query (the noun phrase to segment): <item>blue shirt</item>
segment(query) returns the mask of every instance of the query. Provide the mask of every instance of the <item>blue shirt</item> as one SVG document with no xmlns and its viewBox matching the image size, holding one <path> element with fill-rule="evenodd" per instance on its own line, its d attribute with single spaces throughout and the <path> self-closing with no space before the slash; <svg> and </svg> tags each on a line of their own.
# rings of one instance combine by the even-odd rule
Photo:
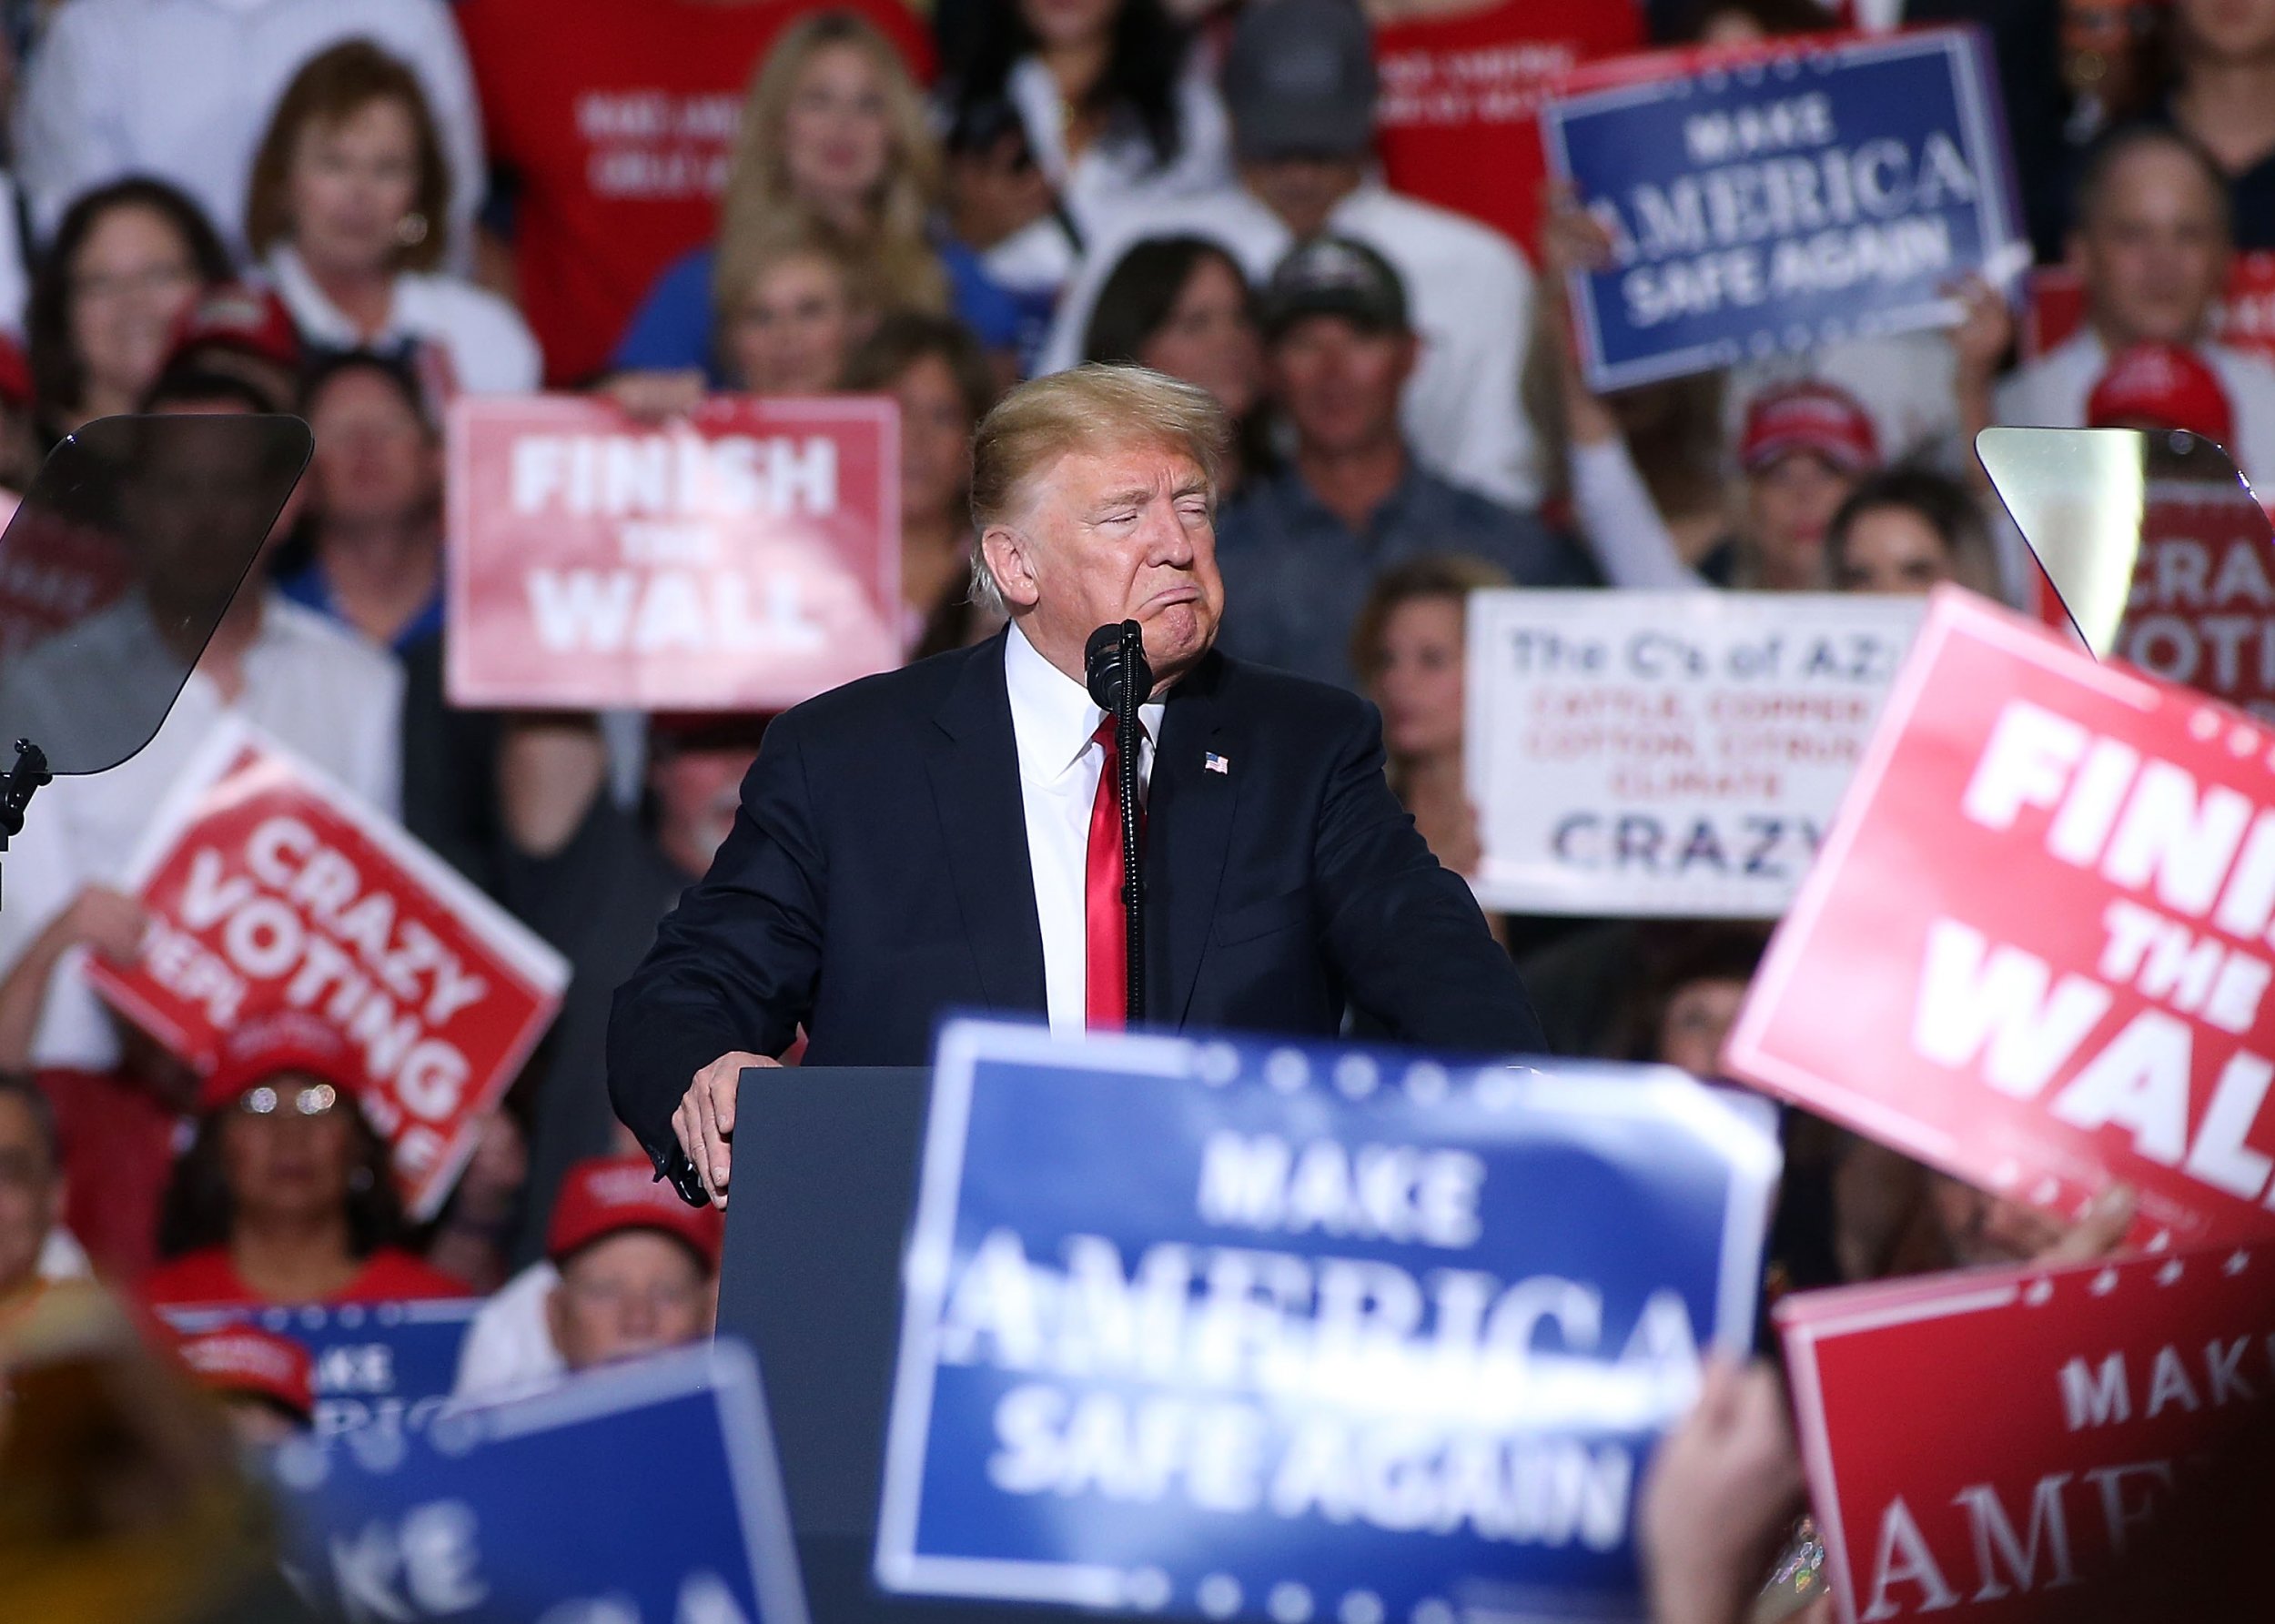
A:
<svg viewBox="0 0 2275 1624">
<path fill-rule="evenodd" d="M 278 592 L 287 599 L 323 615 L 360 636 L 360 631 L 349 623 L 340 609 L 320 562 L 313 560 L 302 569 L 274 582 Z M 440 634 L 443 624 L 443 600 L 440 584 L 423 606 L 401 628 L 389 645 L 389 651 L 400 657 L 407 648 L 426 636 Z"/>
<path fill-rule="evenodd" d="M 715 260 L 714 249 L 708 246 L 689 252 L 665 268 L 642 300 L 610 360 L 619 369 L 669 369 L 701 367 L 714 388 L 731 382 L 719 375 L 713 344 L 712 288 Z M 959 243 L 944 241 L 934 245 L 949 279 L 955 311 L 987 349 L 1016 348 L 1031 318 L 1013 296 L 987 278 L 978 256 Z"/>
<path fill-rule="evenodd" d="M 1292 463 L 1252 484 L 1220 513 L 1215 530 L 1227 603 L 1218 645 L 1235 656 L 1350 688 L 1358 686 L 1348 647 L 1353 622 L 1378 573 L 1391 566 L 1428 554 L 1470 554 L 1502 567 L 1521 587 L 1562 587 L 1600 584 L 1582 553 L 1532 517 L 1425 471 L 1410 455 L 1406 474 L 1357 533 L 1313 495 Z"/>
</svg>

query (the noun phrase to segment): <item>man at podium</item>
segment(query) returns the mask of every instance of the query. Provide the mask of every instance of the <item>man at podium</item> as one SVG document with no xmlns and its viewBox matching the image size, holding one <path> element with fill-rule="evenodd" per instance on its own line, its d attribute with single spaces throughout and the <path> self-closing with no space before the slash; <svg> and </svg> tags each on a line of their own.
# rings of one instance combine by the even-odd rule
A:
<svg viewBox="0 0 2275 1624">
<path fill-rule="evenodd" d="M 1005 397 L 977 429 L 974 444 L 975 593 L 1006 609 L 1010 625 L 992 640 L 829 691 L 776 718 L 743 784 L 737 821 L 709 871 L 663 922 L 646 960 L 615 996 L 608 1053 L 612 1098 L 660 1170 L 723 1205 L 731 1177 L 736 1084 L 744 1067 L 771 1064 L 804 1027 L 810 1065 L 923 1064 L 938 1019 L 952 1009 L 1043 1017 L 1058 1032 L 1121 1027 L 1127 1020 L 1120 824 L 1114 721 L 1086 687 L 1086 651 L 1097 630 L 1136 620 L 1153 680 L 1140 719 L 1145 1027 L 1331 1036 L 1350 1018 L 1393 1039 L 1441 1048 L 1521 1053 L 1544 1047 L 1538 1022 L 1463 880 L 1438 865 L 1386 784 L 1378 714 L 1343 690 L 1230 660 L 1211 651 L 1224 603 L 1211 524 L 1228 423 L 1206 392 L 1136 367 L 1087 367 L 1032 381 Z"/>
</svg>

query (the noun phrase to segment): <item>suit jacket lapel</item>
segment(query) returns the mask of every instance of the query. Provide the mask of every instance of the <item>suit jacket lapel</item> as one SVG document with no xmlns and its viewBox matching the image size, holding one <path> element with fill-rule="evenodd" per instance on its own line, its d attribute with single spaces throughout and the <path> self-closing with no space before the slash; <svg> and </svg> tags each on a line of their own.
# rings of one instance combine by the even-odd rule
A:
<svg viewBox="0 0 2275 1624">
<path fill-rule="evenodd" d="M 1043 1013 L 1047 1009 L 1043 953 L 1005 670 L 1003 632 L 975 649 L 934 718 L 943 735 L 925 762 L 947 852 L 950 874 L 987 1005 L 996 1011 Z"/>
<path fill-rule="evenodd" d="M 1147 799 L 1147 1025 L 1173 1029 L 1182 1025 L 1190 1004 L 1215 912 L 1239 782 L 1230 769 L 1236 741 L 1227 736 L 1218 694 L 1224 662 L 1213 653 L 1168 694 Z M 1220 771 L 1208 764 L 1212 753 L 1223 763 Z"/>
</svg>

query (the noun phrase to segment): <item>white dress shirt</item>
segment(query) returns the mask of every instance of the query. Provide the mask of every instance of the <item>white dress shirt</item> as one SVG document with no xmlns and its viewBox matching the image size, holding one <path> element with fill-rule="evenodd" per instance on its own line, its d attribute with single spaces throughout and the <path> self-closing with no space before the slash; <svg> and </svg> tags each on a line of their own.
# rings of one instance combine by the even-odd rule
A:
<svg viewBox="0 0 2275 1624">
<path fill-rule="evenodd" d="M 152 174 L 183 188 L 201 206 L 236 251 L 243 251 L 243 213 L 253 156 L 285 87 L 309 58 L 347 39 L 364 36 L 412 67 L 433 110 L 451 174 L 452 262 L 471 264 L 470 225 L 487 175 L 473 80 L 450 7 L 440 0 L 74 0 L 56 8 L 29 58 L 15 117 L 15 165 L 39 232 L 51 233 L 68 203 L 82 191 L 128 174 Z"/>
<path fill-rule="evenodd" d="M 1537 447 L 1519 409 L 1519 379 L 1530 327 L 1534 277 L 1512 242 L 1481 224 L 1368 181 L 1334 207 L 1326 229 L 1373 247 L 1398 271 L 1405 287 L 1421 357 L 1401 398 L 1401 421 L 1414 455 L 1441 476 L 1512 506 L 1536 506 L 1541 488 Z M 1221 245 L 1259 287 L 1295 242 L 1284 221 L 1237 185 L 1217 192 L 1124 209 L 1097 231 L 1060 302 L 1037 370 L 1052 372 L 1077 365 L 1097 298 L 1108 275 L 1131 246 L 1147 237 L 1193 234 Z"/>
<path fill-rule="evenodd" d="M 0 866 L 0 972 L 14 964 L 43 929 L 90 883 L 117 884 L 167 790 L 226 714 L 242 715 L 391 818 L 399 803 L 402 675 L 392 659 L 320 615 L 270 590 L 263 598 L 260 629 L 243 656 L 243 689 L 233 704 L 204 671 L 192 671 L 152 742 L 125 763 L 92 776 L 63 777 L 39 792 Z M 162 684 L 175 670 L 140 600 L 128 597 L 12 667 L 0 711 L 61 761 L 77 715 L 106 682 Z M 75 949 L 57 968 L 35 1036 L 33 1059 L 37 1065 L 107 1070 L 120 1058 L 114 1024 L 80 973 L 85 949 Z"/>
<path fill-rule="evenodd" d="M 1026 839 L 1045 961 L 1046 1004 L 1050 1030 L 1060 1034 L 1083 1033 L 1087 1024 L 1087 873 L 1089 825 L 1104 763 L 1104 748 L 1091 738 L 1106 714 L 1079 682 L 1047 662 L 1015 622 L 1006 641 L 1006 676 L 1020 776 Z M 1141 784 L 1148 783 L 1165 708 L 1159 701 L 1139 707 L 1144 734 L 1139 764 Z"/>
</svg>

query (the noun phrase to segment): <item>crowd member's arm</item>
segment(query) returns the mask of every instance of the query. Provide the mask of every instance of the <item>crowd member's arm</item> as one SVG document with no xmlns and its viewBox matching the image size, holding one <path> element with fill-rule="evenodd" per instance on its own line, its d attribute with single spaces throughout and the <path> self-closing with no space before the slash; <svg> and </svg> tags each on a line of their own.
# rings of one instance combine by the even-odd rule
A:
<svg viewBox="0 0 2275 1624">
<path fill-rule="evenodd" d="M 1612 252 L 1604 228 L 1565 195 L 1551 197 L 1542 237 L 1544 262 L 1535 341 L 1550 345 L 1558 360 L 1558 382 L 1568 449 L 1568 470 L 1575 518 L 1612 586 L 1633 590 L 1684 590 L 1708 585 L 1683 561 L 1679 548 L 1637 469 L 1614 416 L 1584 378 L 1571 324 L 1566 273 L 1603 264 Z"/>
<path fill-rule="evenodd" d="M 1956 408 L 1965 449 L 1964 461 L 1977 486 L 1987 484 L 1987 477 L 1974 450 L 1977 434 L 1998 420 L 1995 392 L 1999 370 L 2016 338 L 2014 318 L 2003 295 L 1979 277 L 1968 277 L 1952 290 L 1967 308 L 1965 317 L 1947 335 L 1954 350 Z"/>
<path fill-rule="evenodd" d="M 1690 1415 L 1657 1449 L 1639 1498 L 1637 1530 L 1653 1624 L 1742 1624 L 1761 1591 L 1781 1538 L 1805 1506 L 1802 1474 L 1781 1382 L 1769 1366 L 1757 1362 L 1744 1367 L 1714 1355 L 1705 1366 L 1699 1398 Z"/>
<path fill-rule="evenodd" d="M 35 936 L 27 949 L 0 981 L 0 1073 L 20 1073 L 31 1069 L 35 1034 L 56 969 L 66 953 L 82 944 L 124 964 L 138 956 L 147 917 L 138 901 L 106 886 L 88 885 Z"/>
<path fill-rule="evenodd" d="M 1540 449 L 1517 401 L 1525 347 L 1533 327 L 1534 277 L 1515 248 L 1496 237 L 1478 258 L 1469 284 L 1479 315 L 1445 355 L 1433 355 L 1424 363 L 1453 373 L 1456 380 L 1448 395 L 1461 403 L 1460 419 L 1442 443 L 1422 446 L 1423 456 L 1456 480 L 1512 507 L 1536 508 L 1541 496 Z"/>
</svg>

